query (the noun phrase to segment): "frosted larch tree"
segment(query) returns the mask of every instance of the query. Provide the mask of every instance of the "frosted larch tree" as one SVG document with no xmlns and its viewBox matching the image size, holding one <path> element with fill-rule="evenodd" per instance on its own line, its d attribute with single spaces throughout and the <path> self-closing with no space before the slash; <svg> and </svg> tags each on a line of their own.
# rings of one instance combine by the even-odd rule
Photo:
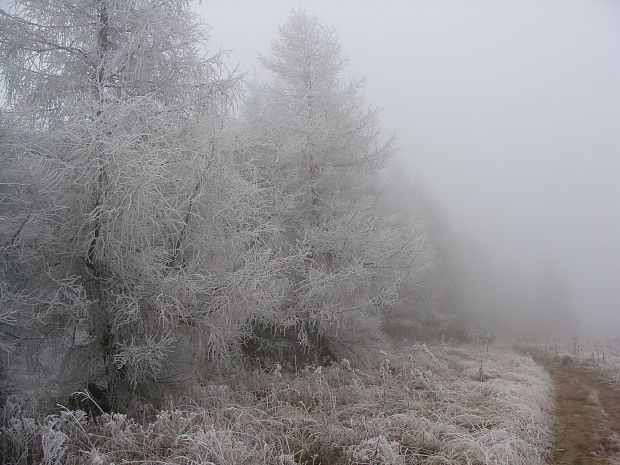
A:
<svg viewBox="0 0 620 465">
<path fill-rule="evenodd" d="M 321 352 L 322 346 L 329 345 L 334 349 L 355 333 L 360 338 L 376 338 L 381 314 L 397 300 L 400 281 L 409 268 L 414 266 L 415 244 L 393 219 L 379 217 L 374 210 L 375 202 L 372 194 L 380 171 L 392 153 L 392 141 L 382 137 L 376 108 L 366 106 L 361 95 L 363 80 L 355 79 L 347 80 L 344 74 L 346 62 L 333 29 L 325 26 L 302 10 L 293 10 L 273 42 L 271 55 L 261 58 L 262 65 L 274 75 L 271 82 L 256 86 L 246 106 L 245 117 L 248 127 L 246 150 L 258 166 L 262 185 L 272 190 L 274 198 L 274 217 L 283 231 L 282 242 L 292 248 L 301 243 L 309 252 L 295 278 L 295 285 L 287 303 L 280 311 L 292 316 L 296 341 Z"/>
<path fill-rule="evenodd" d="M 5 137 L 0 232 L 0 292 L 4 310 L 0 322 L 15 325 L 6 340 L 23 349 L 28 339 L 41 337 L 63 354 L 58 363 L 47 360 L 48 378 L 61 383 L 103 382 L 114 395 L 114 408 L 123 409 L 136 392 L 147 397 L 167 379 L 183 379 L 198 371 L 202 360 L 230 355 L 251 330 L 251 323 L 277 308 L 289 294 L 291 268 L 298 266 L 304 251 L 279 257 L 266 246 L 277 229 L 270 221 L 266 191 L 260 187 L 252 170 L 234 160 L 235 143 L 230 134 L 230 109 L 238 99 L 238 77 L 227 72 L 219 54 L 203 55 L 207 35 L 184 1 L 127 0 L 29 1 L 15 1 L 9 12 L 0 12 L 0 54 L 7 101 L 3 111 L 15 129 Z"/>
</svg>

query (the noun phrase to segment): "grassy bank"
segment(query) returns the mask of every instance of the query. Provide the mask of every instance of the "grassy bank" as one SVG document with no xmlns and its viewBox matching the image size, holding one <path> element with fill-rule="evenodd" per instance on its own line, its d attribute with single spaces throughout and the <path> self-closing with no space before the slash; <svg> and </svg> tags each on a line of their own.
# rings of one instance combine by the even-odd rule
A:
<svg viewBox="0 0 620 465">
<path fill-rule="evenodd" d="M 26 464 L 213 464 L 222 465 L 251 464 L 508 464 L 541 464 L 550 439 L 551 414 L 550 381 L 547 374 L 528 357 L 504 350 L 441 346 L 413 345 L 406 350 L 375 353 L 366 368 L 355 368 L 346 359 L 331 367 L 310 367 L 297 374 L 281 373 L 277 366 L 268 372 L 235 373 L 217 383 L 193 387 L 191 396 L 171 402 L 166 410 L 155 413 L 145 412 L 142 418 L 131 418 L 118 414 L 100 416 L 95 422 L 82 412 L 63 409 L 57 414 L 43 418 L 37 417 L 36 408 L 26 400 L 10 399 L 2 414 L 5 463 Z"/>
</svg>

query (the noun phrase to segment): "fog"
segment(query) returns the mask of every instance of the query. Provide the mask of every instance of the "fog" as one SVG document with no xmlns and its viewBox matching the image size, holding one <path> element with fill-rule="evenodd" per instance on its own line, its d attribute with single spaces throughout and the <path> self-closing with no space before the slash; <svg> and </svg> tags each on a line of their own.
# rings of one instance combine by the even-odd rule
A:
<svg viewBox="0 0 620 465">
<path fill-rule="evenodd" d="M 551 274 L 566 289 L 570 306 L 578 319 L 580 332 L 585 335 L 614 335 L 620 327 L 620 212 L 615 202 L 620 198 L 620 33 L 620 5 L 613 1 L 387 1 L 237 1 L 211 0 L 195 7 L 212 29 L 212 48 L 230 49 L 229 64 L 248 72 L 248 80 L 265 77 L 257 61 L 257 53 L 267 54 L 279 24 L 285 21 L 290 9 L 301 5 L 324 23 L 335 26 L 344 51 L 350 58 L 350 73 L 367 76 L 366 101 L 383 108 L 382 121 L 386 132 L 396 134 L 398 149 L 395 163 L 405 167 L 407 176 L 422 182 L 441 206 L 455 236 L 461 238 L 466 257 L 474 257 L 497 277 L 497 282 L 478 282 L 479 293 L 505 292 L 494 311 L 509 314 L 514 319 L 539 311 L 518 300 L 525 290 L 547 285 L 544 276 Z"/>
</svg>

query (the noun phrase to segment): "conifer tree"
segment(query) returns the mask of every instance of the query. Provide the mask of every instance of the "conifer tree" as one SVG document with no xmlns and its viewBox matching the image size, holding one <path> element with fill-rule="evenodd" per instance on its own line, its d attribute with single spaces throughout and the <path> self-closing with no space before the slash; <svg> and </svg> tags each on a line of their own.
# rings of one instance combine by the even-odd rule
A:
<svg viewBox="0 0 620 465">
<path fill-rule="evenodd" d="M 287 293 L 289 267 L 295 266 L 295 254 L 277 258 L 265 245 L 275 229 L 268 217 L 266 194 L 248 167 L 235 161 L 230 109 L 238 100 L 239 77 L 228 73 L 219 54 L 203 55 L 208 37 L 184 1 L 127 0 L 19 1 L 0 17 L 0 54 L 7 101 L 3 111 L 15 129 L 5 137 L 0 248 L 2 259 L 0 297 L 10 322 L 22 323 L 5 338 L 24 350 L 29 337 L 42 337 L 65 355 L 47 363 L 49 378 L 84 384 L 90 380 L 105 382 L 114 395 L 120 410 L 137 391 L 145 395 L 165 377 L 182 379 L 195 373 L 203 360 L 224 357 L 235 351 L 254 321 L 278 306 Z M 83 363 L 83 370 L 60 369 Z"/>
<path fill-rule="evenodd" d="M 273 42 L 271 55 L 260 58 L 263 66 L 274 74 L 271 82 L 256 87 L 245 110 L 253 158 L 259 166 L 263 184 L 273 190 L 276 209 L 274 214 L 281 226 L 284 242 L 290 247 L 300 243 L 309 250 L 303 268 L 296 274 L 294 292 L 282 312 L 293 316 L 298 340 L 305 345 L 319 344 L 316 340 L 350 331 L 376 338 L 381 314 L 397 299 L 400 280 L 412 263 L 414 245 L 394 219 L 377 216 L 373 194 L 379 174 L 392 153 L 392 141 L 382 137 L 376 108 L 366 106 L 361 95 L 364 80 L 356 79 L 347 80 L 344 74 L 346 61 L 333 29 L 325 26 L 301 10 L 293 10 Z"/>
</svg>

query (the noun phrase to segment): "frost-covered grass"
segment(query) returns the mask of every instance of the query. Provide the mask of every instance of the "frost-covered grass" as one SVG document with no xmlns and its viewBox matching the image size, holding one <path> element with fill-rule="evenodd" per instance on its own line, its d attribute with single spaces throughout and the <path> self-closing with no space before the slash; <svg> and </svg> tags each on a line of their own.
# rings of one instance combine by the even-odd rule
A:
<svg viewBox="0 0 620 465">
<path fill-rule="evenodd" d="M 536 351 L 542 355 L 553 358 L 563 363 L 576 364 L 584 368 L 592 370 L 604 376 L 608 382 L 620 386 L 620 339 L 568 339 L 542 343 L 533 343 L 522 345 L 526 351 Z"/>
<path fill-rule="evenodd" d="M 281 374 L 279 370 L 238 374 L 225 383 L 193 387 L 190 398 L 175 402 L 148 421 L 138 422 L 119 414 L 101 416 L 98 420 L 89 422 L 84 413 L 62 410 L 56 415 L 38 419 L 27 402 L 9 401 L 3 412 L 3 445 L 5 463 L 28 464 L 240 464 L 484 464 L 541 465 L 550 440 L 551 414 L 550 381 L 547 374 L 528 357 L 508 351 L 416 345 L 402 352 L 377 353 L 369 368 L 357 369 L 344 359 L 338 366 L 309 368 L 298 374 Z"/>
</svg>

